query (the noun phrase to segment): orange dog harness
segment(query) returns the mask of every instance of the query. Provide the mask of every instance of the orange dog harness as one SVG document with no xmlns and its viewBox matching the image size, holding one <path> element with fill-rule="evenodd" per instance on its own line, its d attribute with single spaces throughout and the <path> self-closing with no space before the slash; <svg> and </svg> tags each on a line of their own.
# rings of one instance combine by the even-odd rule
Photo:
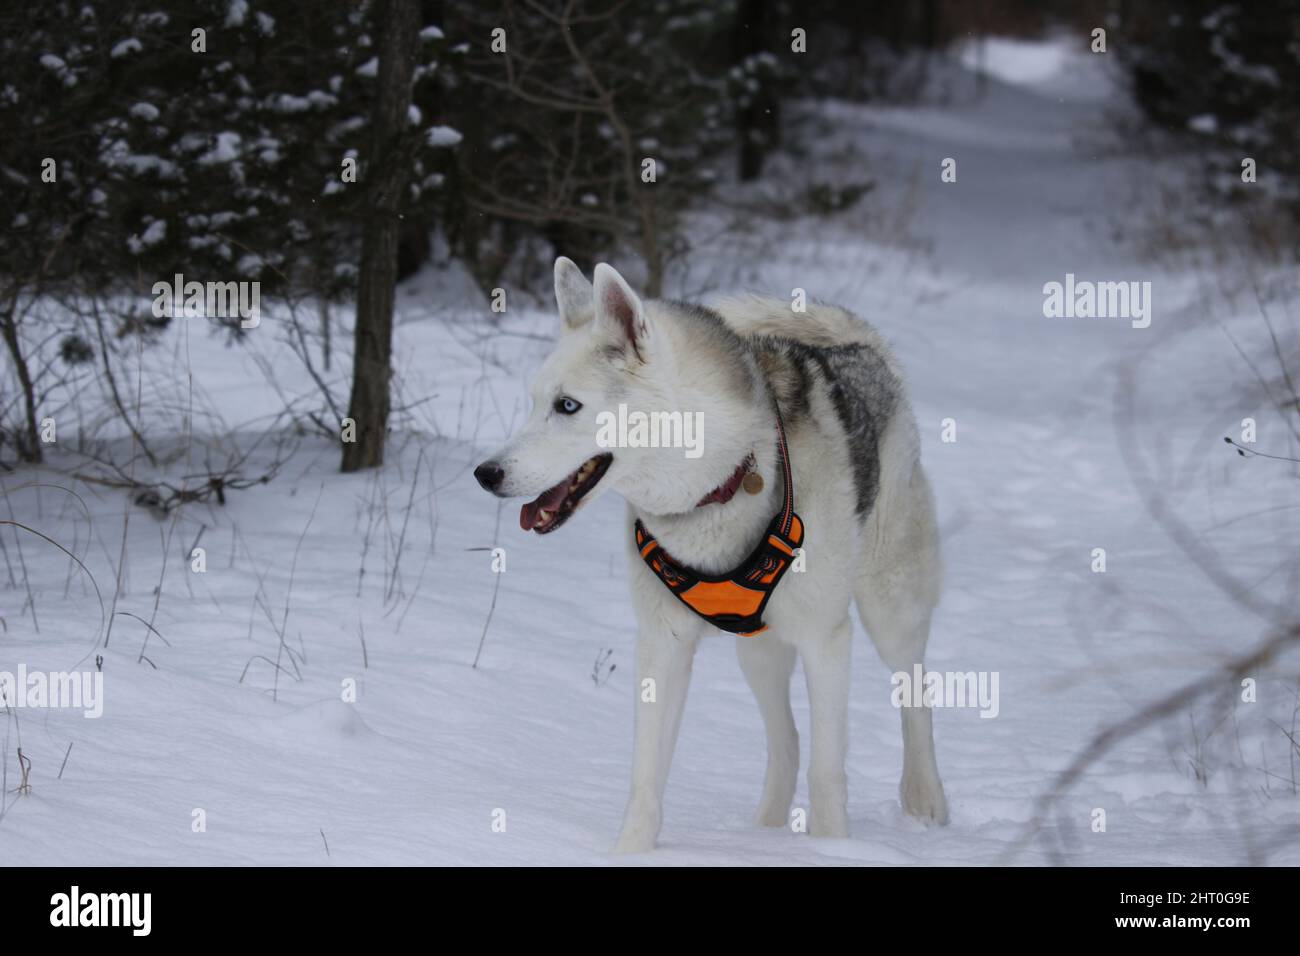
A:
<svg viewBox="0 0 1300 956">
<path fill-rule="evenodd" d="M 784 500 L 782 509 L 770 523 L 757 547 L 742 564 L 726 575 L 708 575 L 680 564 L 665 551 L 638 519 L 634 526 L 636 544 L 644 561 L 669 590 L 691 610 L 720 629 L 743 636 L 753 636 L 767 629 L 760 616 L 780 580 L 793 562 L 795 549 L 801 547 L 804 531 L 802 522 L 793 509 L 793 484 L 783 424 L 777 410 L 778 450 L 784 476 Z"/>
</svg>

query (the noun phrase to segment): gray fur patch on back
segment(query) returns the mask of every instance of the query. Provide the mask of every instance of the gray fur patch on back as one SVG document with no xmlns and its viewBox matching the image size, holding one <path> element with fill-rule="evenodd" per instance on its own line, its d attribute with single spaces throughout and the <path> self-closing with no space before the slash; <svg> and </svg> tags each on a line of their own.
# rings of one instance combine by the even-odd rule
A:
<svg viewBox="0 0 1300 956">
<path fill-rule="evenodd" d="M 715 310 L 682 302 L 657 300 L 653 304 L 689 324 L 697 336 L 694 345 L 717 359 L 717 374 L 731 377 L 728 385 L 742 395 L 753 384 L 751 371 L 755 362 L 789 429 L 808 424 L 812 397 L 820 388 L 829 397 L 844 434 L 852 462 L 857 514 L 863 520 L 870 514 L 879 490 L 880 476 L 879 442 L 903 395 L 903 386 L 882 344 L 878 348 L 871 340 L 829 341 L 835 333 L 846 335 L 869 329 L 848 313 L 836 308 L 828 313 L 842 329 L 823 315 L 824 334 L 819 341 L 806 341 L 787 334 L 740 333 Z M 742 317 L 761 310 L 767 300 L 743 301 L 738 308 Z M 786 321 L 784 307 L 773 313 Z"/>
<path fill-rule="evenodd" d="M 864 342 L 821 347 L 782 339 L 766 338 L 753 341 L 762 365 L 767 372 L 783 412 L 793 422 L 807 414 L 810 389 L 819 385 L 825 388 L 845 434 L 853 466 L 857 514 L 861 519 L 869 515 L 878 493 L 880 476 L 879 444 L 881 436 L 897 406 L 901 392 L 901 384 L 881 354 Z"/>
</svg>

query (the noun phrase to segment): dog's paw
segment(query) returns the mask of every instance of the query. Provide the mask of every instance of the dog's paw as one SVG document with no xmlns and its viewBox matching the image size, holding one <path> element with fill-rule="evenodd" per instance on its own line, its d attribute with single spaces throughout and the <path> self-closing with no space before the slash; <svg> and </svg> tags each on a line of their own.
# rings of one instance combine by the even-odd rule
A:
<svg viewBox="0 0 1300 956">
<path fill-rule="evenodd" d="M 630 805 L 625 815 L 619 838 L 615 847 L 615 853 L 624 854 L 645 853 L 654 849 L 661 824 L 661 814 L 646 809 L 634 803 Z"/>
<path fill-rule="evenodd" d="M 943 826 L 949 822 L 949 812 L 942 785 L 937 779 L 919 775 L 903 778 L 900 787 L 900 800 L 905 813 L 929 826 Z"/>
<path fill-rule="evenodd" d="M 614 849 L 615 854 L 624 855 L 650 852 L 655 848 L 656 838 L 654 834 L 640 831 L 629 831 L 625 829 L 620 835 Z"/>
<path fill-rule="evenodd" d="M 850 834 L 850 827 L 846 804 L 846 795 L 839 793 L 821 798 L 814 792 L 811 802 L 808 824 L 810 836 L 821 838 L 847 838 Z"/>
<path fill-rule="evenodd" d="M 809 833 L 812 837 L 821 838 L 848 838 L 850 834 L 850 827 L 847 812 L 840 810 L 818 812 L 815 808 L 809 818 Z"/>
<path fill-rule="evenodd" d="M 760 806 L 755 818 L 755 825 L 763 827 L 782 828 L 789 824 L 789 815 L 787 811 L 777 806 Z"/>
<path fill-rule="evenodd" d="M 763 827 L 782 828 L 790 825 L 795 786 L 792 780 L 787 785 L 782 787 L 775 793 L 769 792 L 769 788 L 765 788 L 755 816 L 755 824 Z"/>
</svg>

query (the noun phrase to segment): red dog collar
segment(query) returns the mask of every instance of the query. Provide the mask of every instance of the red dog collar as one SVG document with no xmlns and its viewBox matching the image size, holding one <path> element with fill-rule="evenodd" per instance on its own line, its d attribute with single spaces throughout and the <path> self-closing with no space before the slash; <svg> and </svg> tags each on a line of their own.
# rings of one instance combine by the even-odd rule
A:
<svg viewBox="0 0 1300 956">
<path fill-rule="evenodd" d="M 725 482 L 710 492 L 697 503 L 696 508 L 712 503 L 726 503 L 732 498 L 740 487 L 745 477 L 755 466 L 754 456 L 751 452 Z"/>
</svg>

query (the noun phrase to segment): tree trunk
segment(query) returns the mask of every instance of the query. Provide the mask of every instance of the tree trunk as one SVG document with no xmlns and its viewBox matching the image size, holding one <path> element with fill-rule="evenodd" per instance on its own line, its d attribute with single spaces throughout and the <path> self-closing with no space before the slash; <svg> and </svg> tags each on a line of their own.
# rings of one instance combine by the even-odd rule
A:
<svg viewBox="0 0 1300 956">
<path fill-rule="evenodd" d="M 331 370 L 332 347 L 332 327 L 331 304 L 327 295 L 322 295 L 317 298 L 320 317 L 320 328 L 322 339 L 322 357 L 323 367 L 326 372 Z"/>
<path fill-rule="evenodd" d="M 740 181 L 751 181 L 760 177 L 767 154 L 774 145 L 779 126 L 778 115 L 779 103 L 764 83 L 761 91 L 749 97 L 747 105 L 737 105 L 736 122 L 737 139 L 739 143 L 738 168 Z M 767 51 L 770 38 L 770 8 L 767 0 L 739 0 L 732 38 L 734 63 L 741 67 L 751 56 Z"/>
<path fill-rule="evenodd" d="M 381 25 L 378 46 L 379 63 L 370 150 L 365 167 L 368 202 L 363 231 L 356 315 L 353 380 L 348 415 L 355 424 L 355 441 L 343 443 L 342 471 L 349 472 L 382 465 L 390 406 L 392 326 L 400 225 L 398 215 L 407 181 L 406 164 L 397 160 L 397 143 L 406 124 L 418 47 L 419 0 L 384 0 L 378 19 Z"/>
<path fill-rule="evenodd" d="M 12 359 L 24 401 L 25 419 L 25 435 L 17 435 L 17 451 L 20 459 L 30 463 L 41 463 L 42 451 L 36 415 L 34 385 L 25 359 L 22 354 L 17 331 L 17 297 L 0 319 L 0 328 Z"/>
</svg>

